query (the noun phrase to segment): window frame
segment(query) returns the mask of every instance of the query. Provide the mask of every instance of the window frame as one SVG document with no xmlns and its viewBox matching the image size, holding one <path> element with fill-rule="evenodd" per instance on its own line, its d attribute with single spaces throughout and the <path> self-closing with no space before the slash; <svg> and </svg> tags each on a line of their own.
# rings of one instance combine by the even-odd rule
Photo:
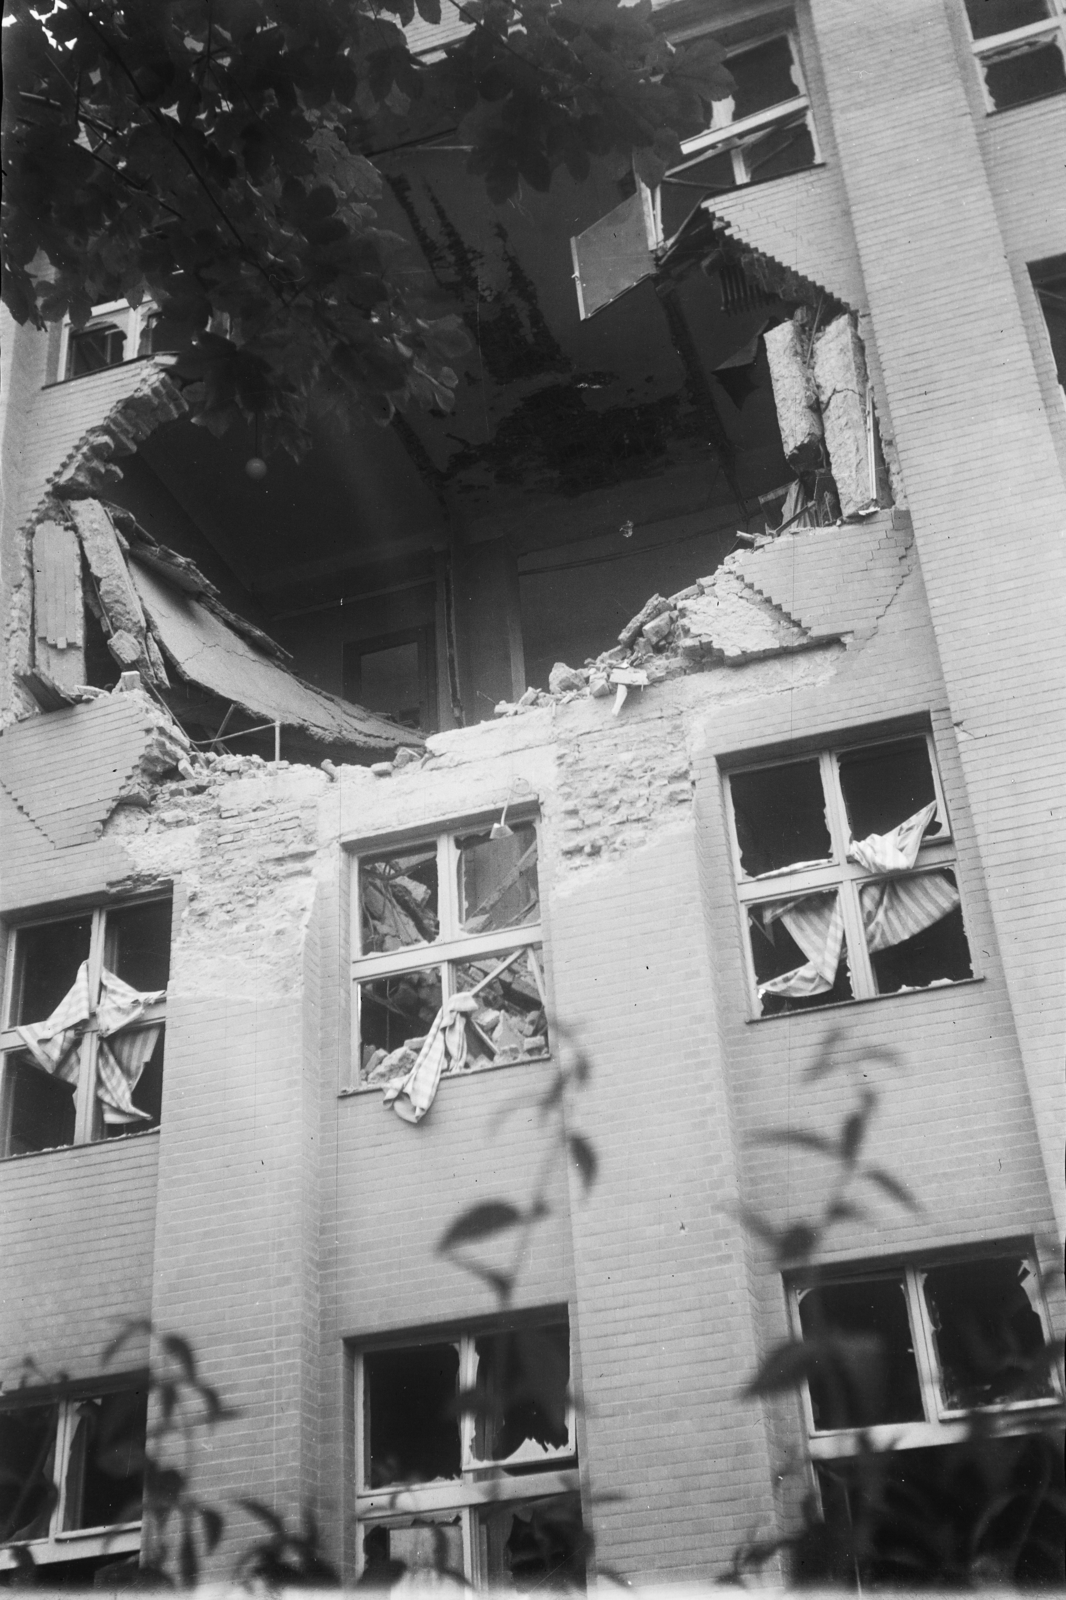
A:
<svg viewBox="0 0 1066 1600">
<path fill-rule="evenodd" d="M 902 1281 L 924 1415 L 921 1421 L 881 1423 L 865 1428 L 816 1429 L 808 1380 L 804 1378 L 799 1388 L 801 1411 L 806 1429 L 808 1453 L 812 1462 L 850 1457 L 870 1448 L 880 1451 L 915 1449 L 949 1445 L 971 1437 L 974 1416 L 996 1417 L 996 1433 L 1001 1436 L 1032 1431 L 1041 1416 L 1063 1408 L 1063 1376 L 1057 1363 L 1049 1368 L 1054 1395 L 1026 1400 L 1011 1400 L 974 1407 L 948 1407 L 942 1400 L 939 1364 L 931 1315 L 922 1290 L 923 1275 L 936 1268 L 1015 1256 L 1023 1259 L 1033 1273 L 1038 1291 L 1034 1306 L 1040 1319 L 1046 1347 L 1054 1338 L 1039 1262 L 1031 1241 L 1007 1241 L 983 1249 L 860 1266 L 853 1270 L 797 1274 L 785 1282 L 790 1333 L 795 1342 L 804 1342 L 799 1306 L 805 1291 L 868 1281 Z"/>
<path fill-rule="evenodd" d="M 111 1144 L 140 1133 L 156 1134 L 161 1124 L 142 1129 L 132 1124 L 125 1133 L 109 1136 L 101 1131 L 96 1093 L 99 1030 L 96 1009 L 108 937 L 107 914 L 150 904 L 170 904 L 173 922 L 173 897 L 170 891 L 153 893 L 80 910 L 74 909 L 21 921 L 8 929 L 2 1018 L 4 1026 L 0 1031 L 0 1160 L 17 1159 L 24 1155 L 38 1155 L 90 1144 Z M 19 939 L 24 931 L 73 919 L 79 915 L 91 915 L 88 961 L 88 983 L 92 1013 L 76 1046 L 79 1056 L 78 1080 L 75 1089 L 75 1119 L 73 1136 L 69 1144 L 49 1146 L 40 1151 L 8 1152 L 13 1101 L 7 1063 L 27 1051 L 13 1020 L 19 1000 Z M 131 1034 L 162 1023 L 165 1032 L 167 998 L 146 1007 L 142 1016 L 128 1027 Z M 46 1020 L 26 1018 L 23 1025 Z M 171 925 L 171 950 L 173 945 L 173 929 Z"/>
<path fill-rule="evenodd" d="M 710 128 L 681 142 L 683 160 L 667 172 L 665 181 L 680 175 L 714 153 L 730 153 L 732 160 L 735 186 L 721 193 L 731 195 L 757 181 L 750 169 L 745 152 L 754 135 L 802 117 L 812 142 L 813 158 L 807 170 L 822 163 L 823 159 L 819 144 L 807 81 L 803 68 L 798 32 L 794 25 L 778 27 L 743 40 L 731 47 L 724 46 L 726 66 L 734 58 L 782 38 L 787 41 L 792 59 L 792 74 L 798 86 L 794 96 L 741 119 L 715 126 L 713 118 Z M 650 219 L 654 234 L 650 242 L 653 249 L 665 244 L 662 222 L 661 184 L 646 193 L 645 216 Z M 714 31 L 701 24 L 670 31 L 671 42 L 688 42 L 703 37 L 715 37 Z"/>
<path fill-rule="evenodd" d="M 573 1334 L 570 1316 L 563 1313 L 532 1313 L 500 1323 L 464 1327 L 458 1331 L 429 1331 L 418 1337 L 403 1335 L 366 1343 L 354 1352 L 355 1462 L 354 1508 L 357 1528 L 356 1551 L 357 1577 L 364 1571 L 363 1537 L 372 1527 L 404 1527 L 420 1516 L 431 1518 L 458 1512 L 464 1555 L 464 1578 L 474 1588 L 484 1588 L 489 1580 L 481 1565 L 480 1543 L 477 1537 L 477 1512 L 485 1506 L 539 1500 L 556 1495 L 581 1493 L 573 1381 Z M 560 1325 L 565 1321 L 568 1330 L 571 1378 L 567 1412 L 568 1447 L 544 1458 L 544 1466 L 526 1462 L 518 1474 L 509 1477 L 505 1463 L 480 1461 L 472 1455 L 476 1417 L 471 1412 L 456 1419 L 460 1432 L 460 1478 L 436 1479 L 417 1485 L 388 1485 L 372 1489 L 369 1484 L 369 1413 L 364 1358 L 389 1350 L 414 1350 L 428 1345 L 453 1344 L 459 1349 L 459 1392 L 471 1391 L 476 1380 L 476 1340 L 493 1334 Z"/>
<path fill-rule="evenodd" d="M 1066 91 L 1060 88 L 1047 94 L 1042 94 L 1001 107 L 996 107 L 987 84 L 984 68 L 984 59 L 996 56 L 1032 39 L 1044 38 L 1057 43 L 1066 69 L 1066 0 L 1045 0 L 1051 11 L 1047 19 L 979 39 L 974 37 L 965 3 L 961 6 L 966 34 L 976 69 L 979 87 L 987 115 L 999 115 L 1051 98 Z"/>
<path fill-rule="evenodd" d="M 24 1387 L 7 1396 L 0 1391 L 0 1412 L 9 1413 L 53 1405 L 57 1412 L 52 1480 L 57 1492 L 46 1534 L 27 1540 L 11 1540 L 0 1544 L 0 1572 L 17 1566 L 17 1551 L 28 1551 L 35 1564 L 44 1565 L 104 1555 L 120 1555 L 140 1552 L 144 1516 L 118 1523 L 102 1524 L 87 1528 L 64 1528 L 69 1508 L 68 1482 L 70 1459 L 78 1422 L 77 1409 L 87 1401 L 150 1388 L 147 1370 L 108 1380 L 82 1383 L 58 1393 L 51 1387 Z"/>
<path fill-rule="evenodd" d="M 528 948 L 542 1006 L 548 1012 L 548 990 L 543 956 L 544 936 L 543 918 L 511 928 L 479 933 L 463 933 L 460 928 L 459 839 L 487 830 L 497 818 L 496 811 L 471 820 L 453 823 L 441 829 L 415 831 L 368 840 L 351 849 L 351 879 L 352 1087 L 360 1091 L 381 1088 L 363 1083 L 360 1032 L 360 992 L 362 984 L 412 971 L 439 968 L 441 975 L 441 1005 L 461 990 L 456 986 L 454 969 L 481 956 L 503 956 Z M 434 942 L 406 946 L 393 951 L 361 955 L 362 921 L 360 870 L 362 862 L 431 845 L 437 849 L 437 910 L 440 933 Z M 539 813 L 527 806 L 508 806 L 507 814 L 513 824 L 533 825 L 537 841 L 539 866 L 541 838 Z M 550 1060 L 553 1046 L 549 1031 L 545 1054 L 518 1058 L 536 1061 Z M 519 1063 L 488 1063 L 472 1071 Z"/>
<path fill-rule="evenodd" d="M 57 366 L 57 382 L 68 382 L 127 365 L 134 360 L 151 358 L 151 351 L 142 355 L 139 348 L 141 340 L 158 310 L 154 302 L 146 298 L 136 308 L 123 299 L 93 307 L 92 313 L 82 328 L 73 328 L 69 315 L 62 318 Z M 77 335 L 109 323 L 117 324 L 125 335 L 125 341 L 123 360 L 89 372 L 74 374 L 68 370 L 72 356 L 73 342 Z"/>
<path fill-rule="evenodd" d="M 743 953 L 752 1021 L 767 1021 L 780 1015 L 796 1016 L 795 1009 L 767 1014 L 761 1010 L 748 915 L 757 904 L 837 891 L 842 905 L 845 947 L 840 960 L 846 961 L 852 997 L 807 1009 L 818 1010 L 874 999 L 887 999 L 899 991 L 878 991 L 857 898 L 860 886 L 893 877 L 908 878 L 947 868 L 955 874 L 965 928 L 968 922 L 958 870 L 958 852 L 944 793 L 933 735 L 928 729 L 919 728 L 857 737 L 849 741 L 760 760 L 731 762 L 722 772 L 729 845 L 740 918 Z M 914 866 L 907 873 L 891 874 L 869 870 L 848 858 L 847 847 L 851 837 L 843 791 L 839 778 L 839 759 L 858 751 L 920 738 L 925 739 L 937 806 L 933 820 L 940 823 L 942 831 L 935 838 L 922 840 Z M 743 870 L 730 780 L 739 774 L 810 762 L 817 757 L 833 855 L 823 863 L 795 868 L 785 867 L 758 877 L 748 877 Z M 970 979 L 949 980 L 950 986 L 979 977 L 972 946 L 967 939 L 971 969 Z"/>
</svg>

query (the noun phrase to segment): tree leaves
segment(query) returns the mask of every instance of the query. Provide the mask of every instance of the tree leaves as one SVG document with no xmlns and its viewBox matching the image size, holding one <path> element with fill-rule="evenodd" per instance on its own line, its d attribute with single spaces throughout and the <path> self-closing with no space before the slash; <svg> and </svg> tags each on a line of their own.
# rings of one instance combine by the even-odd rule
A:
<svg viewBox="0 0 1066 1600">
<path fill-rule="evenodd" d="M 381 420 L 410 403 L 446 409 L 453 405 L 462 340 L 457 319 L 443 326 L 421 299 L 410 264 L 397 270 L 397 240 L 378 227 L 381 175 L 370 153 L 421 131 L 456 127 L 472 148 L 468 166 L 498 203 L 527 186 L 544 192 L 562 168 L 581 181 L 595 161 L 628 162 L 634 150 L 640 175 L 654 182 L 724 82 L 719 49 L 706 43 L 674 50 L 652 24 L 650 4 L 606 0 L 471 0 L 462 14 L 474 24 L 467 36 L 433 58 L 413 58 L 399 22 L 441 23 L 441 0 L 390 0 L 391 19 L 366 0 L 193 0 L 167 7 L 125 0 L 92 9 L 76 0 L 56 10 L 31 0 L 11 0 L 5 30 L 4 299 L 16 320 L 41 326 L 68 313 L 77 324 L 104 300 L 150 296 L 180 336 L 182 353 L 200 368 L 190 395 L 197 420 L 218 431 L 240 417 L 257 422 L 265 449 L 281 444 L 298 457 L 307 446 L 312 411 L 323 397 Z M 203 345 L 224 317 L 236 356 Z"/>
<path fill-rule="evenodd" d="M 448 1228 L 438 1243 L 438 1251 L 442 1253 L 452 1250 L 458 1245 L 476 1242 L 517 1226 L 522 1220 L 522 1213 L 511 1203 L 503 1201 L 490 1201 L 480 1203 L 463 1212 Z"/>
</svg>

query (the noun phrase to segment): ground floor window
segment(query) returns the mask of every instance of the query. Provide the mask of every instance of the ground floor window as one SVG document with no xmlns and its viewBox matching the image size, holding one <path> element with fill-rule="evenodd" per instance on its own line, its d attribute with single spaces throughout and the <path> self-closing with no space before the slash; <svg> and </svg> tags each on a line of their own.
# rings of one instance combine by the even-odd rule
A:
<svg viewBox="0 0 1066 1600">
<path fill-rule="evenodd" d="M 574 1410 L 570 1390 L 569 1329 L 565 1317 L 555 1317 L 364 1350 L 358 1358 L 358 1567 L 367 1582 L 393 1583 L 408 1573 L 433 1573 L 495 1590 L 584 1589 L 585 1547 L 578 1483 Z"/>
</svg>

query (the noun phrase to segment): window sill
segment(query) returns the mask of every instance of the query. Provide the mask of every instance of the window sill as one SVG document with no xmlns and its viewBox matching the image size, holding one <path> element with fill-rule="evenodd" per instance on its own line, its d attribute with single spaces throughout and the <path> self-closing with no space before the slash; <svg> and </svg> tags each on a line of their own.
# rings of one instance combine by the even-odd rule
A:
<svg viewBox="0 0 1066 1600">
<path fill-rule="evenodd" d="M 1036 105 L 1042 104 L 1050 100 L 1060 99 L 1066 96 L 1066 86 L 1064 86 L 1016 103 L 1014 105 L 987 109 L 984 114 L 986 119 L 998 119 L 1018 111 L 1024 111 Z"/>
<path fill-rule="evenodd" d="M 137 1522 L 90 1530 L 73 1530 L 57 1534 L 53 1537 L 20 1542 L 16 1541 L 0 1547 L 0 1572 L 13 1569 L 17 1564 L 16 1551 L 29 1551 L 36 1566 L 43 1568 L 54 1562 L 63 1562 L 101 1555 L 123 1555 L 136 1552 L 141 1548 L 142 1524 Z"/>
<path fill-rule="evenodd" d="M 552 1063 L 553 1058 L 550 1052 L 544 1055 L 523 1056 L 511 1061 L 490 1062 L 457 1072 L 443 1074 L 440 1080 L 441 1086 L 448 1082 L 473 1078 L 489 1072 L 524 1066 L 532 1066 Z M 386 1086 L 385 1082 L 374 1084 L 360 1084 L 339 1089 L 337 1099 L 345 1099 L 368 1095 L 380 1095 Z"/>
<path fill-rule="evenodd" d="M 163 356 L 174 354 L 174 352 L 160 352 L 131 358 L 122 362 L 67 377 L 54 379 L 40 386 L 42 392 L 59 387 L 63 387 L 92 378 L 96 378 L 141 364 L 154 361 L 159 362 Z"/>
<path fill-rule="evenodd" d="M 37 1157 L 65 1154 L 74 1151 L 83 1151 L 124 1146 L 131 1141 L 158 1135 L 162 1131 L 159 1125 L 152 1128 L 110 1139 L 100 1139 L 78 1144 L 68 1144 L 50 1147 L 43 1149 L 16 1153 L 0 1157 L 0 1165 L 9 1162 L 28 1160 Z"/>
<path fill-rule="evenodd" d="M 938 1422 L 916 1421 L 909 1423 L 881 1424 L 865 1429 L 849 1429 L 809 1435 L 809 1453 L 813 1460 L 837 1459 L 859 1454 L 864 1447 L 884 1452 L 935 1447 L 964 1442 L 979 1430 L 993 1437 L 1013 1436 L 1039 1430 L 1062 1415 L 1062 1401 L 1054 1399 L 1014 1407 L 982 1408 Z"/>
<path fill-rule="evenodd" d="M 783 1011 L 770 1015 L 745 1018 L 747 1025 L 755 1024 L 776 1023 L 787 1020 L 793 1021 L 806 1016 L 817 1017 L 829 1012 L 839 1012 L 858 1005 L 880 1004 L 885 1002 L 919 995 L 940 994 L 983 983 L 986 979 L 982 974 L 970 978 L 918 987 L 907 988 L 883 994 L 857 997 L 803 1010 Z"/>
</svg>

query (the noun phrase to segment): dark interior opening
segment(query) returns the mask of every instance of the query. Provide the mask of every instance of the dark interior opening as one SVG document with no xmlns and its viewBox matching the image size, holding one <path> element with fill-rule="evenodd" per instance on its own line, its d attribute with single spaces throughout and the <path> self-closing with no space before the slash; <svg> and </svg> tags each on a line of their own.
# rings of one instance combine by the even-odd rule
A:
<svg viewBox="0 0 1066 1600">
<path fill-rule="evenodd" d="M 563 1450 L 568 1442 L 569 1333 L 567 1324 L 495 1333 L 476 1340 L 478 1404 L 475 1449 L 479 1460 L 504 1461 L 529 1441 L 548 1450 Z"/>
<path fill-rule="evenodd" d="M 131 1095 L 131 1101 L 135 1108 L 145 1113 L 149 1120 L 120 1124 L 102 1123 L 104 1137 L 111 1139 L 149 1131 L 161 1124 L 164 1064 L 165 1028 L 160 1033 L 156 1044 Z"/>
<path fill-rule="evenodd" d="M 819 1430 L 873 1426 L 877 1424 L 923 1420 L 924 1412 L 902 1277 L 894 1277 L 828 1285 L 809 1289 L 801 1294 L 799 1309 L 803 1337 L 819 1350 L 807 1375 L 815 1426 Z"/>
<path fill-rule="evenodd" d="M 919 737 L 842 752 L 838 758 L 841 785 L 853 839 L 860 840 L 872 834 L 886 834 L 937 798 L 926 740 Z M 944 834 L 939 821 L 934 815 L 924 835 L 924 839 L 933 839 Z"/>
<path fill-rule="evenodd" d="M 439 936 L 437 852 L 435 842 L 378 858 L 362 860 L 360 864 L 361 955 L 369 955 L 434 941 Z"/>
<path fill-rule="evenodd" d="M 430 732 L 436 725 L 436 668 L 433 629 L 418 627 L 372 638 L 349 641 L 343 645 L 343 696 L 371 711 L 389 716 L 406 727 Z"/>
<path fill-rule="evenodd" d="M 371 1352 L 364 1357 L 365 1399 L 369 1422 L 367 1468 L 371 1487 L 459 1477 L 461 1465 L 458 1408 L 459 1353 L 456 1345 L 445 1343 L 408 1349 Z"/>
<path fill-rule="evenodd" d="M 171 900 L 160 900 L 109 911 L 107 915 L 107 944 L 105 966 L 140 992 L 166 989 L 169 977 L 172 909 Z"/>
<path fill-rule="evenodd" d="M 793 865 L 831 859 L 832 850 L 818 760 L 814 759 L 732 774 L 730 784 L 742 869 L 749 878 Z"/>
<path fill-rule="evenodd" d="M 963 1409 L 1012 1400 L 1051 1398 L 1055 1393 L 1049 1369 L 1039 1360 L 1045 1345 L 1042 1321 L 1032 1299 L 1039 1293 L 1035 1276 L 1024 1257 L 999 1257 L 933 1267 L 923 1274 L 924 1291 L 934 1332 L 941 1373 L 943 1400 L 950 1409 Z"/>
<path fill-rule="evenodd" d="M 905 988 L 922 988 L 938 982 L 958 982 L 974 975 L 960 906 L 956 906 L 936 922 L 900 943 L 879 951 L 871 952 L 870 957 L 878 992 L 882 994 L 897 992 Z M 945 869 L 941 875 L 954 883 L 955 874 Z"/>
<path fill-rule="evenodd" d="M 75 1125 L 75 1086 L 44 1071 L 27 1052 L 9 1053 L 5 1065 L 8 1128 L 5 1154 L 15 1156 L 73 1144 Z"/>
<path fill-rule="evenodd" d="M 147 1389 L 96 1396 L 79 1403 L 67 1470 L 66 1524 L 69 1529 L 107 1527 L 141 1519 L 148 1398 Z"/>
<path fill-rule="evenodd" d="M 1063 92 L 1066 88 L 1066 62 L 1057 41 L 1050 39 L 1035 39 L 1026 42 L 1025 46 L 985 60 L 982 64 L 986 84 L 995 109 L 1000 110 Z"/>
<path fill-rule="evenodd" d="M 536 921 L 540 915 L 537 869 L 538 858 L 536 832 L 533 823 L 514 823 L 509 836 L 493 839 L 488 832 L 467 836 L 458 840 L 459 862 L 460 919 L 463 932 L 478 933 L 510 928 Z"/>
<path fill-rule="evenodd" d="M 588 1540 L 583 1529 L 579 1494 L 566 1494 L 518 1505 L 489 1507 L 479 1514 L 485 1549 L 487 1576 L 494 1589 L 523 1593 L 564 1590 L 583 1594 Z"/>
<path fill-rule="evenodd" d="M 12 1023 L 40 1022 L 46 1020 L 73 985 L 80 965 L 88 958 L 93 917 L 86 915 L 19 929 L 16 935 L 17 966 L 15 988 L 18 999 L 11 1019 Z"/>
<path fill-rule="evenodd" d="M 38 1538 L 46 1534 L 56 1498 L 56 1490 L 52 1479 L 57 1413 L 55 1405 L 38 1405 L 0 1411 L 0 1543 Z"/>
<path fill-rule="evenodd" d="M 404 1044 L 417 1051 L 442 1004 L 441 968 L 434 966 L 384 978 L 361 982 L 358 989 L 359 1011 L 359 1036 L 363 1054 L 363 1067 L 367 1065 L 367 1051 L 383 1050 L 390 1053 Z"/>
<path fill-rule="evenodd" d="M 763 908 L 753 907 L 749 912 L 748 922 L 757 984 L 761 985 L 805 965 L 809 959 L 779 917 L 764 925 L 762 914 Z M 796 997 L 769 992 L 760 996 L 761 1014 L 767 1016 L 785 1012 L 816 1008 L 849 1000 L 853 995 L 847 963 L 847 947 L 844 939 L 832 986 L 820 993 Z M 806 896 L 807 900 L 828 904 L 837 891 L 831 891 L 823 895 Z"/>
</svg>

